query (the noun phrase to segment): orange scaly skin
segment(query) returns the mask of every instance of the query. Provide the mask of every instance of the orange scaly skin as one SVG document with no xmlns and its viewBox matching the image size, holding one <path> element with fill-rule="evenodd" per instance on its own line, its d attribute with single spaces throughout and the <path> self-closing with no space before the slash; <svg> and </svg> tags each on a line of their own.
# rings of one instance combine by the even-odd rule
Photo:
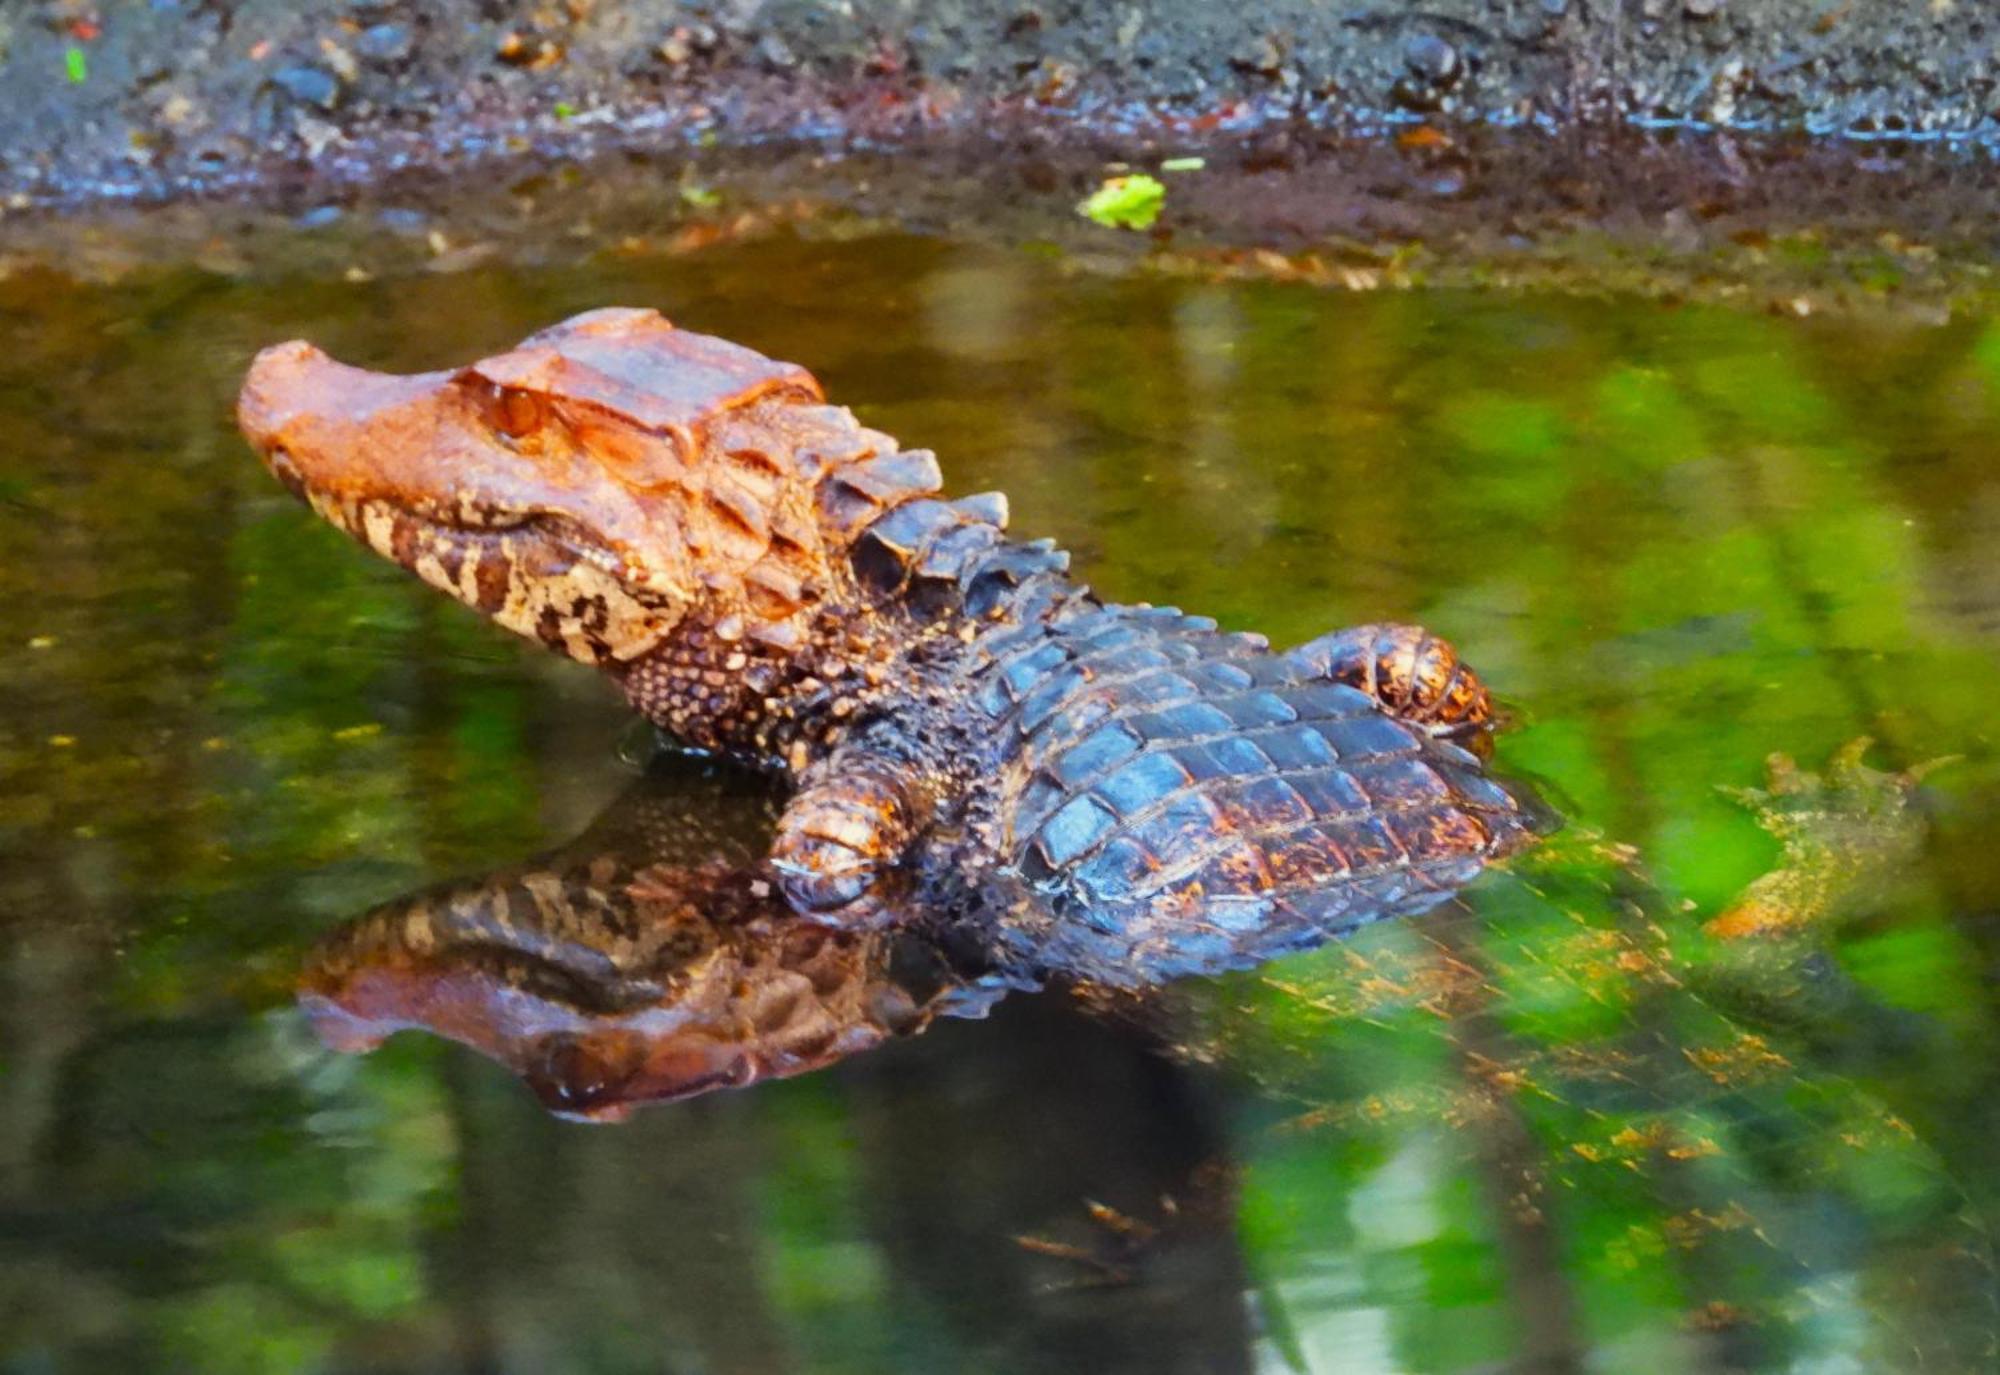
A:
<svg viewBox="0 0 2000 1375">
<path fill-rule="evenodd" d="M 341 365 L 303 342 L 268 348 L 253 365 L 238 408 L 243 430 L 281 480 L 339 528 L 504 625 L 611 675 L 646 717 L 687 744 L 779 769 L 796 783 L 770 858 L 791 906 L 822 923 L 866 926 L 903 909 L 902 894 L 999 916 L 999 934 L 1053 962 L 1112 968 L 1121 950 L 1155 973 L 1217 966 L 1219 949 L 1248 960 L 1436 901 L 1533 835 L 1527 814 L 1451 737 L 1479 730 L 1491 714 L 1486 690 L 1446 644 L 1413 627 L 1363 626 L 1284 652 L 1167 608 L 1105 606 L 1066 577 L 1066 554 L 1005 539 L 1006 502 L 995 493 L 946 502 L 935 458 L 861 426 L 801 369 L 672 326 L 651 310 L 588 312 L 464 369 L 397 378 Z M 913 888 L 883 901 L 889 876 Z"/>
</svg>

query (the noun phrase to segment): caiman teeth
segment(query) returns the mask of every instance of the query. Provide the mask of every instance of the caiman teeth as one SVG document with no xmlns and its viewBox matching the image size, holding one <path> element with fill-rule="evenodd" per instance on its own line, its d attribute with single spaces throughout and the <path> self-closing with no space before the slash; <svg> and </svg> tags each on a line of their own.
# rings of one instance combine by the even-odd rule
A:
<svg viewBox="0 0 2000 1375">
<path fill-rule="evenodd" d="M 364 532 L 370 523 L 409 520 L 443 531 L 482 535 L 500 533 L 521 528 L 540 518 L 539 513 L 461 502 L 447 509 L 427 503 L 406 505 L 382 499 L 338 497 L 328 492 L 307 490 L 304 497 L 314 511 L 333 524 L 351 532 Z"/>
<path fill-rule="evenodd" d="M 346 495 L 310 488 L 304 496 L 315 513 L 386 559 L 461 600 L 491 614 L 509 608 L 519 562 L 533 550 L 564 567 L 589 566 L 617 581 L 633 604 L 664 609 L 673 606 L 673 591 L 652 586 L 652 570 L 628 552 L 611 548 L 569 515 L 544 509 L 503 508 L 466 499 L 446 503 Z"/>
<path fill-rule="evenodd" d="M 421 508 L 413 512 L 439 525 L 477 531 L 491 531 L 513 529 L 527 524 L 537 518 L 538 512 L 498 507 L 460 495 L 448 510 L 439 507 Z"/>
<path fill-rule="evenodd" d="M 515 529 L 525 525 L 537 518 L 538 513 L 495 506 L 460 497 L 448 506 L 434 502 L 415 503 L 405 509 L 404 514 L 434 526 L 477 533 L 487 533 Z"/>
<path fill-rule="evenodd" d="M 272 475 L 290 492 L 296 497 L 310 501 L 312 496 L 303 474 L 290 452 L 281 446 L 275 446 L 265 453 L 265 462 Z"/>
</svg>

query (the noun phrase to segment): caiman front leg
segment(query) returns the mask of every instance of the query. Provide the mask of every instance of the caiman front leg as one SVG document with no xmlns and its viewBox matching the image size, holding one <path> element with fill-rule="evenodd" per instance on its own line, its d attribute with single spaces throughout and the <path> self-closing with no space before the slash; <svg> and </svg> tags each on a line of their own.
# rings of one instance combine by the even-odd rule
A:
<svg viewBox="0 0 2000 1375">
<path fill-rule="evenodd" d="M 770 858 L 781 891 L 792 908 L 804 918 L 826 925 L 854 928 L 878 925 L 886 914 L 880 891 L 883 880 L 901 863 L 911 843 L 930 820 L 931 799 L 909 764 L 864 745 L 844 746 L 806 770 L 779 821 Z"/>
<path fill-rule="evenodd" d="M 1285 656 L 1317 675 L 1357 688 L 1372 697 L 1387 714 L 1437 736 L 1469 735 L 1492 724 L 1492 701 L 1485 686 L 1450 643 L 1417 626 L 1382 622 L 1335 631 L 1289 650 Z"/>
</svg>

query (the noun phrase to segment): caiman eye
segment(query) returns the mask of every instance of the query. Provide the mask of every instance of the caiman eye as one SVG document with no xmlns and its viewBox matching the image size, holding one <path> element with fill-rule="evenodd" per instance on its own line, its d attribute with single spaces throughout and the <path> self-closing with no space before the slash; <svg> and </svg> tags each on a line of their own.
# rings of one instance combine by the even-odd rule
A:
<svg viewBox="0 0 2000 1375">
<path fill-rule="evenodd" d="M 521 439 L 541 428 L 546 417 L 547 404 L 541 396 L 533 392 L 512 388 L 499 388 L 493 402 L 493 423 L 500 432 L 511 439 Z"/>
</svg>

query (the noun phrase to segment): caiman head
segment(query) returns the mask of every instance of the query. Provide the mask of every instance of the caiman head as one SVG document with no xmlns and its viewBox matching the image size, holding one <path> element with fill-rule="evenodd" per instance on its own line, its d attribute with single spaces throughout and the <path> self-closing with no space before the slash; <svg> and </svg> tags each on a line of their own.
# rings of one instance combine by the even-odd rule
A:
<svg viewBox="0 0 2000 1375">
<path fill-rule="evenodd" d="M 303 340 L 276 345 L 258 354 L 240 394 L 238 422 L 274 474 L 325 518 L 397 564 L 503 624 L 586 663 L 609 667 L 644 655 L 709 591 L 737 576 L 766 551 L 770 492 L 751 491 L 705 458 L 715 421 L 771 398 L 817 403 L 821 390 L 809 373 L 724 341 L 678 330 L 652 310 L 604 309 L 580 315 L 466 368 L 413 375 L 388 375 L 342 364 Z"/>
</svg>

